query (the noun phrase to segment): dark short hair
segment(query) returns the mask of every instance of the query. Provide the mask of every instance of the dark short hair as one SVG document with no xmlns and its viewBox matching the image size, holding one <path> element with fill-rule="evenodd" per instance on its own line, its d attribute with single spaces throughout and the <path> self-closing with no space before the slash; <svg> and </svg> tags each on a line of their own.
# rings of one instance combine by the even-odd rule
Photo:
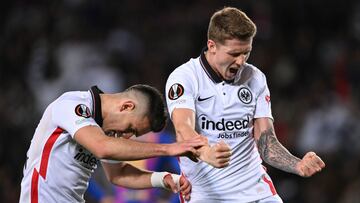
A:
<svg viewBox="0 0 360 203">
<path fill-rule="evenodd" d="M 155 88 L 151 86 L 142 84 L 136 84 L 126 89 L 125 92 L 134 91 L 138 92 L 145 96 L 147 99 L 147 104 L 146 102 L 147 107 L 146 111 L 145 116 L 147 116 L 150 122 L 150 127 L 152 132 L 158 132 L 162 130 L 165 126 L 168 118 L 167 113 L 165 106 L 164 99 L 163 95 Z"/>
</svg>

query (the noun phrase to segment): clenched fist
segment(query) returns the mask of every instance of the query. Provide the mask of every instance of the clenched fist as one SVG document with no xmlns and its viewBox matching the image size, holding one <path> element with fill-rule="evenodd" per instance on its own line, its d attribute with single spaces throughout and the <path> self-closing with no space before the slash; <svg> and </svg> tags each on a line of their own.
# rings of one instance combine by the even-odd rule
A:
<svg viewBox="0 0 360 203">
<path fill-rule="evenodd" d="M 230 158 L 231 154 L 231 150 L 229 146 L 223 141 L 220 141 L 220 142 L 210 147 L 209 145 L 208 147 L 201 149 L 203 150 L 200 156 L 200 159 L 206 162 L 216 168 L 223 168 L 229 165 Z"/>
<path fill-rule="evenodd" d="M 300 176 L 305 177 L 309 177 L 320 171 L 325 167 L 325 163 L 322 161 L 320 157 L 315 154 L 317 153 L 311 152 L 307 152 L 300 162 L 297 163 L 296 168 L 297 171 Z"/>
<path fill-rule="evenodd" d="M 164 183 L 165 187 L 169 189 L 175 193 L 180 192 L 183 198 L 187 201 L 189 201 L 192 187 L 191 183 L 183 176 L 173 174 L 169 174 L 164 177 Z"/>
</svg>

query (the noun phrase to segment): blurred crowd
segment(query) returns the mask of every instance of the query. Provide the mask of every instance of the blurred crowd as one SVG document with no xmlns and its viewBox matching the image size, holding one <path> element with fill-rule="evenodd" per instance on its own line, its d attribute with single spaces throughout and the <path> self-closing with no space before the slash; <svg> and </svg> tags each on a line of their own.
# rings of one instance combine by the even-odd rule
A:
<svg viewBox="0 0 360 203">
<path fill-rule="evenodd" d="M 360 2 L 355 0 L 338 1 L 334 0 L 256 1 L 220 1 L 192 0 L 172 1 L 74 0 L 52 1 L 30 0 L 3 1 L 0 10 L 0 83 L 1 87 L 0 112 L 0 202 L 18 202 L 22 169 L 33 133 L 44 109 L 49 103 L 63 92 L 73 90 L 86 90 L 94 83 L 106 92 L 117 92 L 135 83 L 144 83 L 152 85 L 163 91 L 167 76 L 172 70 L 192 57 L 197 57 L 206 43 L 206 35 L 209 19 L 213 12 L 225 6 L 234 6 L 246 12 L 257 25 L 258 29 L 249 62 L 261 69 L 266 75 L 271 94 L 273 114 L 278 138 L 291 152 L 301 157 L 307 150 L 313 150 L 322 157 L 327 166 L 321 173 L 311 178 L 305 179 L 268 167 L 269 172 L 284 203 L 360 203 L 360 15 Z M 165 130 L 167 136 L 174 138 L 172 126 Z M 162 202 L 171 202 L 165 194 Z M 168 166 L 164 164 L 162 170 L 166 170 Z"/>
</svg>

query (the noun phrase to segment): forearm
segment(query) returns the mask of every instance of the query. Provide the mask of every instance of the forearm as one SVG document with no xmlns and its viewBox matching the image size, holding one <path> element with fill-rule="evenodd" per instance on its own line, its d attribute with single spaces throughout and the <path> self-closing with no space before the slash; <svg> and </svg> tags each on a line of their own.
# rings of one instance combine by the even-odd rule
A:
<svg viewBox="0 0 360 203">
<path fill-rule="evenodd" d="M 77 143 L 78 143 L 87 149 L 92 153 L 99 159 L 108 159 L 124 161 L 133 160 L 137 160 L 150 158 L 158 156 L 165 156 L 169 155 L 170 147 L 169 145 L 152 143 L 144 143 L 122 138 L 117 138 L 106 136 L 103 131 L 99 127 L 93 126 L 87 126 L 80 129 L 75 133 L 74 137 Z"/>
<path fill-rule="evenodd" d="M 194 130 L 195 129 L 187 124 L 177 124 L 179 125 L 175 125 L 176 137 L 177 141 L 189 140 L 192 139 L 197 136 L 201 136 Z"/>
<path fill-rule="evenodd" d="M 261 134 L 258 140 L 257 139 L 257 144 L 260 155 L 265 162 L 274 167 L 279 169 L 290 173 L 299 174 L 299 173 L 296 168 L 297 165 L 300 160 L 300 159 L 292 155 L 278 140 L 274 132 L 273 128 L 269 128 L 266 130 L 261 132 Z"/>
<path fill-rule="evenodd" d="M 109 159 L 125 161 L 138 160 L 151 158 L 161 156 L 169 156 L 168 149 L 169 145 L 165 144 L 147 143 L 141 142 L 120 138 L 111 138 L 104 146 L 106 150 L 103 159 Z"/>
<path fill-rule="evenodd" d="M 122 169 L 117 168 L 113 168 L 109 167 L 108 171 L 108 177 L 110 181 L 111 182 L 116 185 L 128 188 L 137 189 L 146 189 L 151 188 L 153 187 L 151 183 L 151 176 L 152 172 L 145 170 L 140 169 L 131 165 L 132 164 L 125 163 L 121 163 L 124 165 L 120 168 Z"/>
<path fill-rule="evenodd" d="M 189 140 L 192 139 L 197 136 L 201 136 L 190 126 L 186 124 L 180 124 L 176 126 L 176 137 L 177 141 Z M 207 151 L 211 147 L 208 145 L 204 145 L 204 146 L 197 148 L 197 150 L 200 154 L 200 156 L 199 158 L 204 161 L 208 160 L 207 159 L 205 155 Z"/>
</svg>

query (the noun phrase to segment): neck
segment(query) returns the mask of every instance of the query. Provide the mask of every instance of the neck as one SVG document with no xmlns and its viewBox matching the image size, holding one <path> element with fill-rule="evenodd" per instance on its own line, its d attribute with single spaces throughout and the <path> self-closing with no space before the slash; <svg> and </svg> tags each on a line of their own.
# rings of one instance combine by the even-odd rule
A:
<svg viewBox="0 0 360 203">
<path fill-rule="evenodd" d="M 215 64 L 213 62 L 213 58 L 210 52 L 209 51 L 205 51 L 205 57 L 210 66 L 212 70 L 214 70 L 217 75 L 221 78 L 223 79 L 223 78 L 222 76 L 216 68 Z"/>
<path fill-rule="evenodd" d="M 101 105 L 102 109 L 101 107 L 102 118 L 104 119 L 107 115 L 108 112 L 107 111 L 109 104 L 109 94 L 100 94 Z"/>
</svg>

